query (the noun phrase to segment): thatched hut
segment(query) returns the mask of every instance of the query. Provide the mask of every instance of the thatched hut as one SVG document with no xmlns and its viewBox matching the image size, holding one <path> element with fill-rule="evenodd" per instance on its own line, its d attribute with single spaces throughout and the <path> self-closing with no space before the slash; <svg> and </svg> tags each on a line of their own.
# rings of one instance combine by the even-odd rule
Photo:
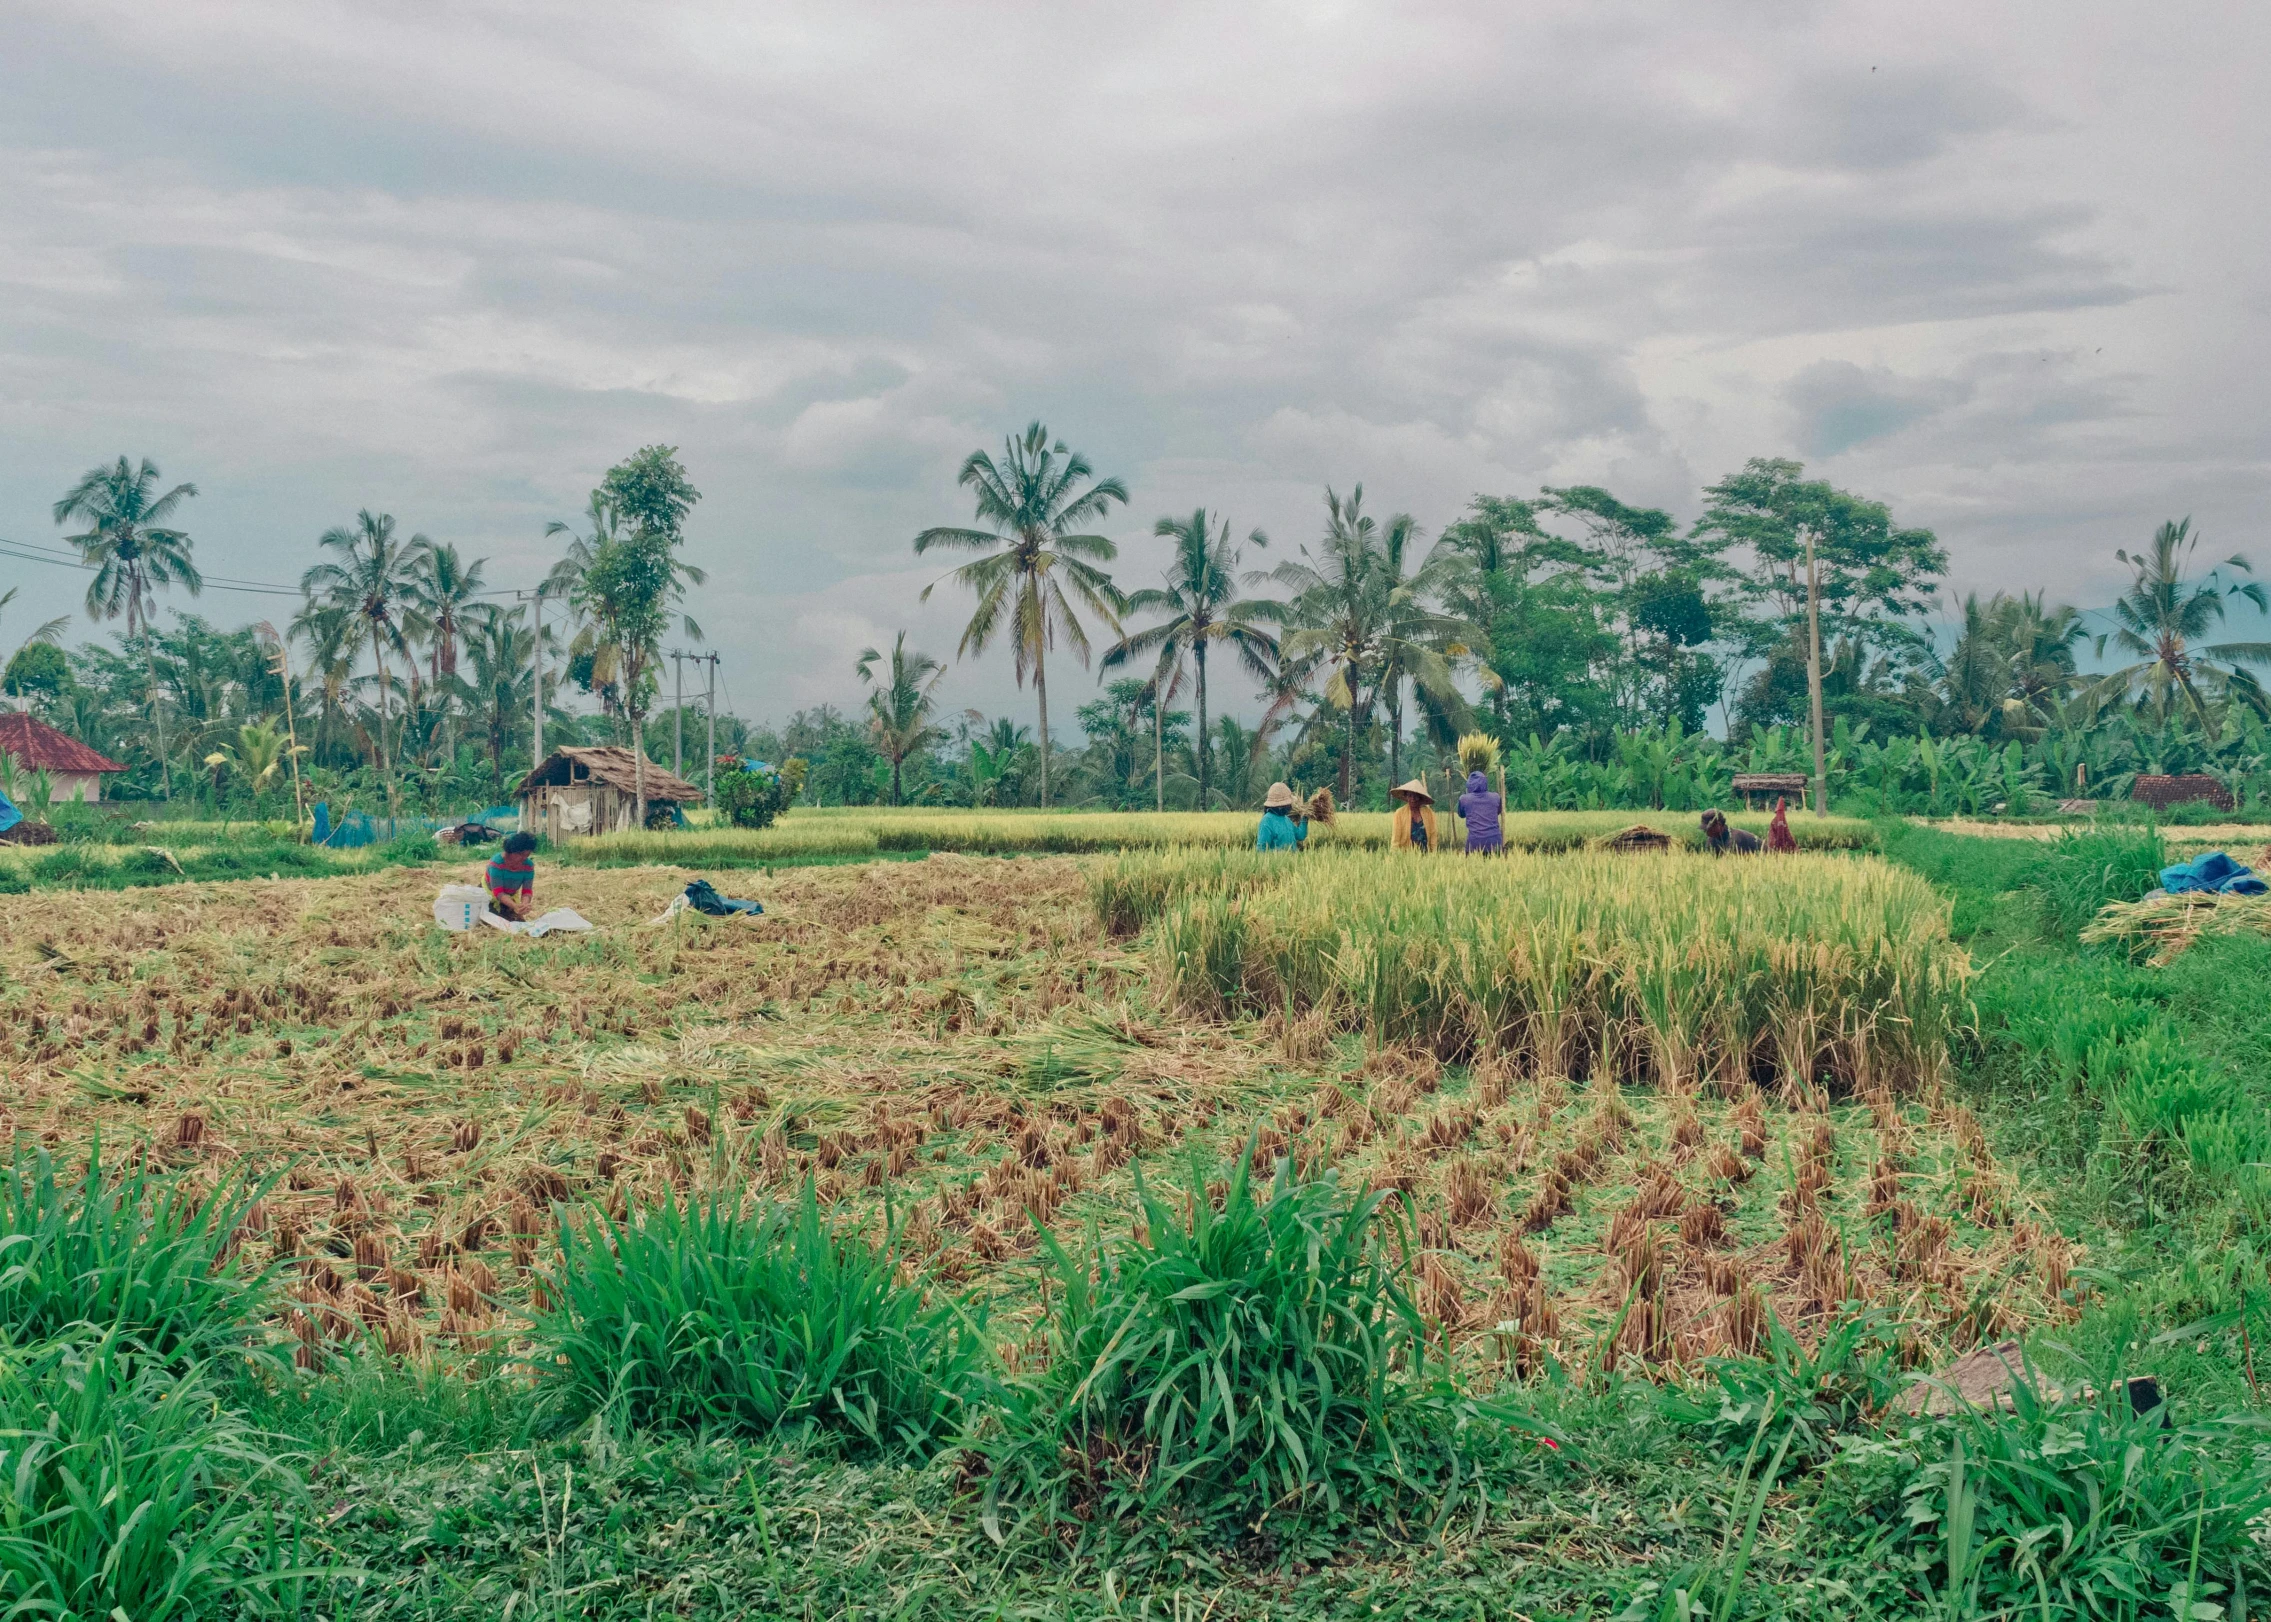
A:
<svg viewBox="0 0 2271 1622">
<path fill-rule="evenodd" d="M 522 779 L 516 790 L 523 829 L 555 840 L 625 830 L 635 827 L 637 762 L 631 750 L 612 746 L 559 748 Z M 650 817 L 657 805 L 699 804 L 704 796 L 700 788 L 648 761 L 644 767 L 644 789 Z"/>
</svg>

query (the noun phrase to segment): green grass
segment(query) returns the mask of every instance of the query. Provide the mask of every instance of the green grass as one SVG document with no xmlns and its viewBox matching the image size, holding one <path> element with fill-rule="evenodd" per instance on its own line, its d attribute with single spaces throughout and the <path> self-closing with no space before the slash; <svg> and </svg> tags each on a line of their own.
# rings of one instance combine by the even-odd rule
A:
<svg viewBox="0 0 2271 1622">
<path fill-rule="evenodd" d="M 52 1340 L 85 1327 L 178 1366 L 240 1356 L 252 1345 L 271 1302 L 266 1274 L 239 1265 L 234 1240 L 260 1189 L 239 1184 L 207 1193 L 178 1178 L 154 1173 L 146 1156 L 131 1156 L 105 1169 L 99 1143 L 76 1178 L 61 1175 L 44 1147 L 20 1145 L 0 1176 L 0 1329 L 18 1345 Z"/>
<path fill-rule="evenodd" d="M 794 1207 L 745 1207 L 734 1195 L 668 1196 L 620 1224 L 593 1210 L 561 1219 L 561 1257 L 545 1283 L 553 1305 L 533 1325 L 540 1380 L 578 1420 L 597 1413 L 621 1429 L 829 1434 L 857 1447 L 931 1450 L 954 1432 L 984 1359 L 982 1324 L 951 1305 L 927 1304 L 920 1290 L 898 1278 L 896 1256 L 825 1220 L 808 1184 Z"/>
<path fill-rule="evenodd" d="M 1286 1159 L 1259 1192 L 1244 1157 L 1218 1185 L 1196 1160 L 1180 1193 L 1141 1192 L 1138 1232 L 1071 1255 L 1048 1241 L 1050 1309 L 1045 1368 L 1010 1391 L 988 1452 L 987 1517 L 1022 1507 L 1071 1528 L 1094 1523 L 1125 1534 L 1180 1524 L 1207 1533 L 1274 1526 L 1282 1538 L 1425 1494 L 1448 1473 L 1466 1420 L 1502 1431 L 1532 1428 L 1516 1409 L 1476 1407 L 1452 1381 L 1408 1295 L 1402 1256 L 1409 1248 L 1384 1191 L 1342 1188 L 1336 1175 L 1298 1176 Z"/>
</svg>

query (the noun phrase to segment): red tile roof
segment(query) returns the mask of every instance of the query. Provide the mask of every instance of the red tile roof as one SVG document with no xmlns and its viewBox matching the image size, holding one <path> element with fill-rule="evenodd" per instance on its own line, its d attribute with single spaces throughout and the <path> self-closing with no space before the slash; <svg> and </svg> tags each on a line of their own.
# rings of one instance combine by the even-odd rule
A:
<svg viewBox="0 0 2271 1622">
<path fill-rule="evenodd" d="M 123 772 L 126 768 L 85 744 L 24 713 L 0 713 L 0 751 L 12 756 L 19 769 L 77 774 Z"/>
</svg>

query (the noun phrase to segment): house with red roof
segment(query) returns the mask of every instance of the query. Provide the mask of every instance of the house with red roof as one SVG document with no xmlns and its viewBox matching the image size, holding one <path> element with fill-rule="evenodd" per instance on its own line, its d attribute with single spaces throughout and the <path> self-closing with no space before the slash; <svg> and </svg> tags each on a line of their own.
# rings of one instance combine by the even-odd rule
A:
<svg viewBox="0 0 2271 1622">
<path fill-rule="evenodd" d="M 8 756 L 20 784 L 39 771 L 48 773 L 54 802 L 74 801 L 95 802 L 101 800 L 103 776 L 124 771 L 125 767 L 83 743 L 25 713 L 0 713 L 0 752 Z"/>
</svg>

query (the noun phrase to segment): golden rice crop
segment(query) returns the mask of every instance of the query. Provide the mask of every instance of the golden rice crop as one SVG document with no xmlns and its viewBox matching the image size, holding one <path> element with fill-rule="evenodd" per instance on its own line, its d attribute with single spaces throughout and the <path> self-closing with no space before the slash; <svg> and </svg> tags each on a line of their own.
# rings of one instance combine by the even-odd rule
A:
<svg viewBox="0 0 2271 1622">
<path fill-rule="evenodd" d="M 1179 1000 L 1200 1013 L 1322 1011 L 1380 1044 L 1418 1044 L 1446 1056 L 1507 1053 L 1544 1075 L 1607 1072 L 1678 1089 L 1709 1078 L 1732 1088 L 1757 1077 L 1858 1088 L 1913 1085 L 1938 1078 L 1964 1010 L 1969 957 L 1948 938 L 1946 906 L 1919 876 L 1872 859 L 1722 860 L 1674 852 L 1394 859 L 1325 850 L 1297 858 L 1205 852 L 1125 857 L 1091 881 L 1096 907 L 1106 926 L 1125 931 L 1156 919 L 1156 947 Z"/>
</svg>

